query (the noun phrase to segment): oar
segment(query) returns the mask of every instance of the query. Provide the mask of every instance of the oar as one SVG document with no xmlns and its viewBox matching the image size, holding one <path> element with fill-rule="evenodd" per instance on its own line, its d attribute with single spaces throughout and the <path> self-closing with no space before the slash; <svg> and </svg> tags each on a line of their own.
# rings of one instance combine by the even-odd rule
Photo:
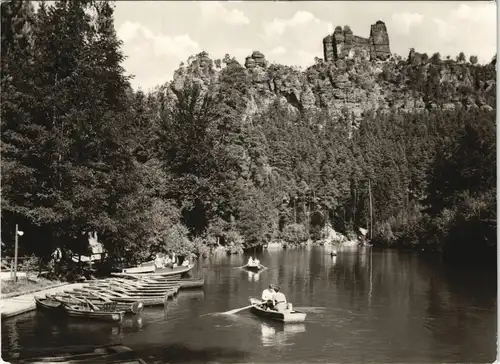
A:
<svg viewBox="0 0 500 364">
<path fill-rule="evenodd" d="M 252 304 L 241 308 L 239 308 L 224 312 L 220 313 L 223 314 L 230 315 L 244 310 L 249 308 L 253 306 Z"/>
<path fill-rule="evenodd" d="M 293 307 L 294 310 L 296 310 L 311 313 L 320 313 L 327 309 L 325 308 L 327 307 Z"/>
</svg>

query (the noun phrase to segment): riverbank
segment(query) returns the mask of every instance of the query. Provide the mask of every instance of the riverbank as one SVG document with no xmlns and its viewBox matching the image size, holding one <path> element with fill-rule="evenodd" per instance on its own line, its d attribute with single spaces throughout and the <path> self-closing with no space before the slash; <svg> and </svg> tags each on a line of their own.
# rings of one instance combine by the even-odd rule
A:
<svg viewBox="0 0 500 364">
<path fill-rule="evenodd" d="M 0 308 L 1 318 L 6 318 L 22 314 L 34 310 L 36 307 L 34 299 L 35 295 L 38 296 L 43 296 L 46 294 L 50 294 L 59 293 L 65 290 L 70 289 L 80 288 L 84 285 L 81 283 L 74 283 L 70 284 L 61 284 L 56 287 L 48 288 L 29 293 L 18 295 L 14 297 L 6 298 L 2 297 L 0 301 Z"/>
<path fill-rule="evenodd" d="M 19 278 L 16 283 L 13 279 L 2 279 L 1 284 L 1 293 L 0 298 L 3 299 L 25 294 L 32 293 L 40 290 L 47 289 L 55 287 L 62 285 L 67 284 L 67 282 L 56 281 L 43 278 L 29 278 L 25 277 L 23 278 Z"/>
</svg>

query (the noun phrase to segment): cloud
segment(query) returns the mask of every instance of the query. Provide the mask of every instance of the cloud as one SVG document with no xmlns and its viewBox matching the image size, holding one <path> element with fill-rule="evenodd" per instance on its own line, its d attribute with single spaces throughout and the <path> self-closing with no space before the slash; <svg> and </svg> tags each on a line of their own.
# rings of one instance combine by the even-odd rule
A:
<svg viewBox="0 0 500 364">
<path fill-rule="evenodd" d="M 246 15 L 241 11 L 237 9 L 227 10 L 220 2 L 205 1 L 200 3 L 201 10 L 203 18 L 207 20 L 214 21 L 221 21 L 227 24 L 234 25 L 248 24 L 251 22 Z"/>
<path fill-rule="evenodd" d="M 134 87 L 139 85 L 146 88 L 163 83 L 172 77 L 173 72 L 178 66 L 181 61 L 185 61 L 189 56 L 201 51 L 200 47 L 197 42 L 192 39 L 189 34 L 173 35 L 166 35 L 159 32 L 154 32 L 149 28 L 142 24 L 130 21 L 126 21 L 117 29 L 117 35 L 123 42 L 122 49 L 127 58 L 124 62 L 124 66 L 128 73 L 136 75 L 141 77 L 131 81 Z"/>
<path fill-rule="evenodd" d="M 460 51 L 464 51 L 468 50 L 479 56 L 480 62 L 489 61 L 496 51 L 496 5 L 492 3 L 470 4 L 472 5 L 461 4 L 444 16 L 432 18 L 432 22 L 438 36 L 434 40 L 439 42 L 443 49 L 442 54 L 456 55 Z"/>
<path fill-rule="evenodd" d="M 174 56 L 179 59 L 184 59 L 195 52 L 200 50 L 198 43 L 192 40 L 188 34 L 170 36 L 159 33 L 155 34 L 147 27 L 141 24 L 127 21 L 117 31 L 118 37 L 123 40 L 125 45 L 135 42 L 145 42 L 152 48 L 154 56 L 160 56 L 165 55 Z"/>
<path fill-rule="evenodd" d="M 433 18 L 432 20 L 433 22 L 437 28 L 439 37 L 443 40 L 448 40 L 452 37 L 456 30 L 455 26 L 451 23 L 443 20 L 440 18 Z"/>
<path fill-rule="evenodd" d="M 414 25 L 422 23 L 424 16 L 418 13 L 413 13 L 406 12 L 402 13 L 396 13 L 392 15 L 392 23 L 394 30 L 404 34 L 408 34 L 410 32 L 410 28 Z"/>
<path fill-rule="evenodd" d="M 286 53 L 286 49 L 282 46 L 279 46 L 275 48 L 269 52 L 274 55 L 280 55 Z"/>
<path fill-rule="evenodd" d="M 265 22 L 263 26 L 264 32 L 267 37 L 279 37 L 285 33 L 285 31 L 292 28 L 301 27 L 315 23 L 319 25 L 320 20 L 316 18 L 313 14 L 307 11 L 299 10 L 294 14 L 292 18 L 286 19 L 275 18 L 270 22 Z"/>
</svg>

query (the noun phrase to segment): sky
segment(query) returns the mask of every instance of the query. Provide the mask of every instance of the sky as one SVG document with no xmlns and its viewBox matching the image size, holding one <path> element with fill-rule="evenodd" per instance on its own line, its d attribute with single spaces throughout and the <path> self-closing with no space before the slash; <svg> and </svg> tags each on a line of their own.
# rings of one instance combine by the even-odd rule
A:
<svg viewBox="0 0 500 364">
<path fill-rule="evenodd" d="M 223 58 L 226 53 L 237 58 L 241 64 L 255 50 L 262 52 L 268 61 L 305 68 L 313 64 L 315 57 L 323 58 L 322 39 L 337 26 L 349 25 L 355 35 L 368 38 L 371 24 L 381 19 L 386 24 L 392 52 L 407 58 L 410 47 L 421 53 L 440 52 L 442 59 L 448 55 L 454 58 L 462 51 L 468 56 L 477 54 L 480 62 L 489 62 L 496 53 L 497 45 L 497 7 L 493 1 L 458 2 L 450 1 L 394 1 L 390 2 L 291 1 L 115 1 L 115 25 L 118 37 L 123 41 L 122 50 L 127 58 L 123 65 L 127 73 L 135 76 L 131 82 L 134 89 L 148 90 L 171 80 L 174 70 L 190 56 L 206 50 L 212 59 Z"/>
</svg>

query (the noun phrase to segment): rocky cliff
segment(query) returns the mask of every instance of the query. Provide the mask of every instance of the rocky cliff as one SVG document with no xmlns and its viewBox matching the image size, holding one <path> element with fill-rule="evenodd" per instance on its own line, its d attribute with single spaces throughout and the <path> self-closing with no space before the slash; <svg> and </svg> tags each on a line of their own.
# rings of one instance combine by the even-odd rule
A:
<svg viewBox="0 0 500 364">
<path fill-rule="evenodd" d="M 261 52 L 255 51 L 247 57 L 245 63 L 246 81 L 248 90 L 247 117 L 251 117 L 277 100 L 292 111 L 307 114 L 322 111 L 334 118 L 349 115 L 354 123 L 367 111 L 384 112 L 392 108 L 404 112 L 419 112 L 439 108 L 446 110 L 465 107 L 495 108 L 496 98 L 495 64 L 473 65 L 469 63 L 425 57 L 411 49 L 407 60 L 391 55 L 388 34 L 384 23 L 379 21 L 371 26 L 370 37 L 365 39 L 354 35 L 349 27 L 338 28 L 323 40 L 325 60 L 317 59 L 315 64 L 303 71 L 295 67 L 268 63 Z M 188 59 L 188 64 L 175 71 L 174 79 L 167 87 L 167 93 L 175 98 L 175 90 L 179 90 L 187 79 L 196 82 L 206 89 L 217 84 L 218 76 L 224 68 L 219 60 L 212 61 L 205 51 Z M 221 63 L 241 65 L 233 58 L 227 57 Z"/>
<path fill-rule="evenodd" d="M 371 26 L 370 34 L 369 38 L 364 38 L 359 36 L 355 36 L 349 26 L 346 25 L 343 29 L 339 26 L 336 27 L 333 34 L 327 36 L 323 39 L 324 59 L 327 62 L 333 62 L 339 59 L 357 59 L 386 60 L 391 56 L 389 38 L 385 22 L 378 21 Z"/>
</svg>

